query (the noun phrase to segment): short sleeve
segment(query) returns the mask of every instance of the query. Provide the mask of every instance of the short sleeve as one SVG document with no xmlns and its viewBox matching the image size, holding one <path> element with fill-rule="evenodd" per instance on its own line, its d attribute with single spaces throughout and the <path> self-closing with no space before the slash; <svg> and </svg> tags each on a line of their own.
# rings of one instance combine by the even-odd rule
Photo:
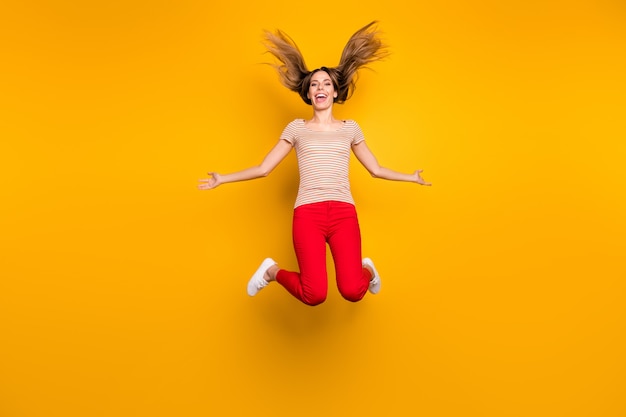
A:
<svg viewBox="0 0 626 417">
<path fill-rule="evenodd" d="M 293 120 L 295 121 L 290 122 L 284 129 L 280 136 L 280 139 L 288 142 L 293 146 L 294 146 L 297 140 L 297 130 L 298 120 Z"/>
<path fill-rule="evenodd" d="M 356 121 L 350 121 L 352 130 L 352 138 L 351 145 L 355 145 L 360 143 L 365 140 L 365 139 L 364 135 L 360 127 Z"/>
</svg>

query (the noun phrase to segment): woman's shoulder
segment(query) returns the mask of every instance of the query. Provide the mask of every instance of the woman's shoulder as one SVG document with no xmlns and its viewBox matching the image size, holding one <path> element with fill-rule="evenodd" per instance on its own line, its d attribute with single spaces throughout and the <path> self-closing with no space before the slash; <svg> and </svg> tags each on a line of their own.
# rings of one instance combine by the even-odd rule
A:
<svg viewBox="0 0 626 417">
<path fill-rule="evenodd" d="M 288 123 L 287 126 L 292 127 L 301 127 L 305 125 L 305 119 L 299 118 L 297 118 Z"/>
<path fill-rule="evenodd" d="M 281 135 L 281 139 L 287 140 L 293 144 L 297 138 L 302 134 L 304 127 L 304 119 L 295 119 L 290 122 L 284 127 Z"/>
<path fill-rule="evenodd" d="M 343 121 L 345 127 L 351 129 L 360 130 L 360 126 L 359 126 L 358 122 L 352 119 L 344 119 Z"/>
<path fill-rule="evenodd" d="M 359 125 L 357 121 L 352 119 L 344 119 L 342 120 L 345 126 L 356 126 L 358 127 Z"/>
</svg>

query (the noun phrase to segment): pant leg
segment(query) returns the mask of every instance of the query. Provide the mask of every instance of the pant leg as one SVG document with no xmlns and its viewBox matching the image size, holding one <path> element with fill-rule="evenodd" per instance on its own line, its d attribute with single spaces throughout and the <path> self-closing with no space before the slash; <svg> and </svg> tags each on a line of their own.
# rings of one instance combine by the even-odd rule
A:
<svg viewBox="0 0 626 417">
<path fill-rule="evenodd" d="M 318 305 L 326 300 L 328 288 L 326 261 L 326 235 L 327 211 L 323 203 L 314 203 L 297 207 L 294 211 L 292 235 L 295 253 L 298 261 L 300 273 L 283 270 L 279 270 L 276 277 L 277 282 L 286 288 L 288 292 L 307 305 Z"/>
<path fill-rule="evenodd" d="M 361 300 L 367 292 L 371 278 L 371 273 L 362 266 L 361 247 L 361 237 L 357 214 L 354 205 L 347 203 L 333 202 L 328 242 L 332 253 L 335 265 L 338 290 L 345 299 L 354 302 Z"/>
</svg>

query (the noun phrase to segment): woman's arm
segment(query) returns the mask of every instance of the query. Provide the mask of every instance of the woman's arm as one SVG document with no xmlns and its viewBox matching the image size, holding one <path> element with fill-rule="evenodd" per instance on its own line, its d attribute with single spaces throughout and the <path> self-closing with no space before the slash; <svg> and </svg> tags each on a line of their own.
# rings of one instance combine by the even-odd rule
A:
<svg viewBox="0 0 626 417">
<path fill-rule="evenodd" d="M 413 174 L 402 173 L 380 166 L 375 156 L 367 146 L 364 140 L 352 147 L 354 154 L 361 163 L 374 178 L 380 178 L 388 180 L 399 181 L 414 182 L 423 185 L 431 186 L 431 184 L 426 182 L 421 178 L 420 174 L 423 170 L 416 170 Z"/>
<path fill-rule="evenodd" d="M 291 144 L 284 140 L 280 140 L 264 158 L 261 164 L 233 173 L 222 175 L 216 172 L 208 172 L 211 178 L 205 179 L 200 179 L 199 189 L 203 190 L 207 190 L 215 188 L 222 184 L 241 181 L 251 180 L 269 175 L 274 169 L 288 154 L 292 148 Z"/>
</svg>

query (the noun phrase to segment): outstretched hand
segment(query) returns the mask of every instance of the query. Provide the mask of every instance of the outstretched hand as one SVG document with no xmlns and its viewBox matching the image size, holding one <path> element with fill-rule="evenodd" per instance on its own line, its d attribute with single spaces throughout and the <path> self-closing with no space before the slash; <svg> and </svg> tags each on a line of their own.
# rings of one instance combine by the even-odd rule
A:
<svg viewBox="0 0 626 417">
<path fill-rule="evenodd" d="M 416 170 L 414 173 L 415 178 L 415 182 L 421 185 L 429 186 L 433 185 L 431 183 L 427 183 L 421 176 L 420 174 L 421 174 L 423 170 Z"/>
<path fill-rule="evenodd" d="M 220 174 L 219 174 L 215 172 L 210 172 L 207 174 L 211 177 L 207 179 L 200 179 L 199 182 L 198 188 L 201 190 L 208 190 L 213 189 L 219 186 L 222 182 Z"/>
</svg>

